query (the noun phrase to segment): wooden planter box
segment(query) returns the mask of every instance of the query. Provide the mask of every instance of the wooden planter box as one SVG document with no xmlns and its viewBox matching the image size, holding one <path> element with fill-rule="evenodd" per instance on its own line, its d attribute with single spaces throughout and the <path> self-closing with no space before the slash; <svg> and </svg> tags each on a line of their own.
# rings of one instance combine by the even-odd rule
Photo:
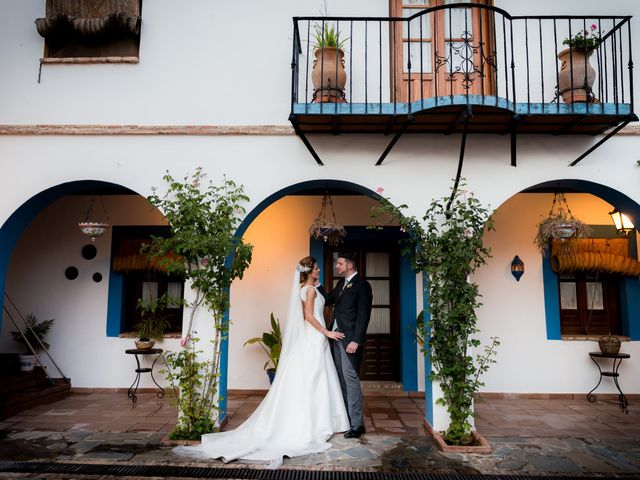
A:
<svg viewBox="0 0 640 480">
<path fill-rule="evenodd" d="M 487 439 L 474 430 L 471 434 L 474 441 L 474 445 L 466 446 L 455 446 L 447 444 L 441 434 L 437 431 L 425 420 L 425 426 L 432 436 L 442 452 L 447 453 L 466 453 L 487 454 L 491 453 L 491 446 Z"/>
</svg>

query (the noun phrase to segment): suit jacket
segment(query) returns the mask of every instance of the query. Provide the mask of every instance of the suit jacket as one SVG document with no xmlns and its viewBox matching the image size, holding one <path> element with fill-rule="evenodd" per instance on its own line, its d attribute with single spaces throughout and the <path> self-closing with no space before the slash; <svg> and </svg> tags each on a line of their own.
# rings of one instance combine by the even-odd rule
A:
<svg viewBox="0 0 640 480">
<path fill-rule="evenodd" d="M 369 323 L 372 305 L 372 290 L 370 284 L 357 273 L 343 290 L 345 279 L 341 279 L 331 293 L 327 293 L 321 290 L 325 297 L 326 306 L 334 306 L 332 318 L 333 323 L 337 320 L 338 324 L 338 330 L 346 335 L 342 342 L 345 348 L 352 340 L 360 345 L 358 352 L 362 354 L 365 338 L 366 331 Z"/>
</svg>

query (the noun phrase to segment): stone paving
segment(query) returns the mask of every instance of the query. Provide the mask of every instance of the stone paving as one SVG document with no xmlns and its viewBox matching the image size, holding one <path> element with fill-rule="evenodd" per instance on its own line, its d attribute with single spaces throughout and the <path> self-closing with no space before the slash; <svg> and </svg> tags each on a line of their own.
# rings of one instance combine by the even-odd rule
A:
<svg viewBox="0 0 640 480">
<path fill-rule="evenodd" d="M 420 398 L 398 397 L 366 397 L 365 408 L 368 433 L 357 440 L 348 440 L 337 434 L 332 440 L 333 448 L 324 453 L 286 460 L 284 468 L 290 469 L 444 473 L 451 474 L 515 474 L 585 476 L 612 476 L 640 478 L 640 409 L 633 400 L 628 413 L 622 413 L 616 401 L 603 399 L 592 405 L 582 398 L 560 400 L 538 399 L 488 399 L 477 403 L 476 427 L 493 445 L 489 455 L 442 453 L 422 426 L 424 400 Z M 0 460 L 32 460 L 64 462 L 207 466 L 224 466 L 217 460 L 194 462 L 173 455 L 170 447 L 160 441 L 173 426 L 176 416 L 175 408 L 158 401 L 153 394 L 139 395 L 137 407 L 132 409 L 125 393 L 83 395 L 74 394 L 62 401 L 23 412 L 0 423 Z M 229 402 L 230 421 L 227 428 L 236 427 L 256 407 L 261 395 L 230 395 Z M 41 475 L 20 475 L 20 478 L 84 478 Z M 14 474 L 0 474 L 0 478 L 19 478 Z M 235 461 L 227 467 L 234 468 L 244 465 Z M 250 468 L 261 468 L 253 463 Z"/>
</svg>

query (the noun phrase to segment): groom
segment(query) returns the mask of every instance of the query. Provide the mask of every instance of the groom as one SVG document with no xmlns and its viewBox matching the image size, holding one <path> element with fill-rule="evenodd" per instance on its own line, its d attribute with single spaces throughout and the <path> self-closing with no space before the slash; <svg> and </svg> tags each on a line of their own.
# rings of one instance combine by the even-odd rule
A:
<svg viewBox="0 0 640 480">
<path fill-rule="evenodd" d="M 370 284 L 358 274 L 356 253 L 340 253 L 336 265 L 337 272 L 343 276 L 331 293 L 324 293 L 327 306 L 334 305 L 332 320 L 332 330 L 344 333 L 345 337 L 340 341 L 332 342 L 333 355 L 350 421 L 351 429 L 344 434 L 345 438 L 356 438 L 365 433 L 362 405 L 362 395 L 359 374 L 360 365 L 362 360 L 366 331 L 369 323 L 372 305 L 372 290 Z"/>
</svg>

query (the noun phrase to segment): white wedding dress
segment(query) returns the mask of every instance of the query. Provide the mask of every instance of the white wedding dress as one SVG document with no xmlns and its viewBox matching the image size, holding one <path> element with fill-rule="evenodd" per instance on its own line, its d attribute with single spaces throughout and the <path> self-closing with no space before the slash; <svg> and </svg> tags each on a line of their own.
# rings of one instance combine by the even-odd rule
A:
<svg viewBox="0 0 640 480">
<path fill-rule="evenodd" d="M 238 459 L 250 461 L 268 462 L 270 468 L 280 468 L 284 458 L 322 452 L 332 446 L 328 441 L 334 433 L 348 430 L 350 426 L 335 366 L 331 356 L 329 340 L 304 320 L 302 305 L 309 287 L 299 287 L 297 270 L 294 278 L 287 322 L 284 335 L 282 351 L 275 379 L 266 396 L 254 412 L 244 423 L 234 430 L 203 435 L 201 445 L 189 447 L 178 447 L 173 450 L 178 455 L 200 458 L 220 458 L 226 462 Z M 316 320 L 324 325 L 324 298 L 317 290 L 313 309 Z"/>
</svg>

